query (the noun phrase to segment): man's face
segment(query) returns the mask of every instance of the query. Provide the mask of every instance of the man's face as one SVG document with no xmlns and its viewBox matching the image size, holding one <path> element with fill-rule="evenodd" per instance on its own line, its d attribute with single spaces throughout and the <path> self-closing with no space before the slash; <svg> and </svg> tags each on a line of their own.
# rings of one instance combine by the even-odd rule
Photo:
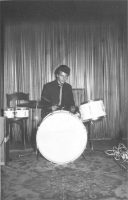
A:
<svg viewBox="0 0 128 200">
<path fill-rule="evenodd" d="M 62 85 L 67 81 L 68 77 L 68 75 L 64 72 L 60 71 L 58 75 L 57 73 L 57 79 L 58 83 Z"/>
</svg>

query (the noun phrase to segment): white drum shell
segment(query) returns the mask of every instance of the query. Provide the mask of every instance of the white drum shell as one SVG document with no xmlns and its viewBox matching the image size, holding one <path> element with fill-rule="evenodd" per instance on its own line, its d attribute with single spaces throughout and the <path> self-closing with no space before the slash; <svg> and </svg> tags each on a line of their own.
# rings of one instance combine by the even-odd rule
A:
<svg viewBox="0 0 128 200">
<path fill-rule="evenodd" d="M 12 118 L 14 118 L 14 108 L 6 108 L 8 109 L 4 111 L 4 116 L 11 119 Z"/>
<path fill-rule="evenodd" d="M 86 129 L 82 122 L 79 118 L 72 114 L 67 111 L 55 111 L 44 118 L 42 122 L 38 128 L 36 137 L 37 147 L 42 155 L 48 160 L 54 163 L 61 164 L 65 164 L 71 162 L 72 162 L 78 158 L 83 152 L 86 147 L 87 139 L 87 134 Z"/>
<path fill-rule="evenodd" d="M 82 121 L 87 122 L 85 121 L 92 120 L 97 120 L 99 118 L 106 116 L 105 108 L 102 100 L 99 100 L 95 101 L 90 101 L 87 103 L 80 105 L 80 108 L 79 108 L 81 116 Z"/>
<path fill-rule="evenodd" d="M 92 116 L 91 115 L 90 105 L 91 104 L 88 103 L 80 105 L 79 109 L 82 121 L 86 121 L 84 122 L 91 120 Z"/>
<path fill-rule="evenodd" d="M 25 118 L 29 117 L 29 110 L 27 108 L 23 107 L 21 108 L 16 108 L 15 115 L 15 117 L 20 118 Z"/>
</svg>

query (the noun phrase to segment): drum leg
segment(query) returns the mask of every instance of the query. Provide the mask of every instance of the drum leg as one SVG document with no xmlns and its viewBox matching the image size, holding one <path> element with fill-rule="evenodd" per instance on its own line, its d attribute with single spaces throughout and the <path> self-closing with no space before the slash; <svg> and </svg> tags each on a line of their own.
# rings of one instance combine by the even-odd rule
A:
<svg viewBox="0 0 128 200">
<path fill-rule="evenodd" d="M 89 123 L 89 130 L 88 139 L 90 148 L 93 152 L 93 144 L 91 139 L 91 135 L 93 126 L 94 125 L 92 121 Z"/>
<path fill-rule="evenodd" d="M 89 145 L 91 150 L 93 151 L 93 144 L 91 140 L 89 138 Z"/>
<path fill-rule="evenodd" d="M 93 123 L 94 122 L 90 121 L 83 124 L 86 126 L 87 126 L 88 132 L 88 140 L 90 149 L 93 151 L 93 144 L 91 139 L 91 135 L 92 129 L 91 130 Z"/>
<path fill-rule="evenodd" d="M 37 149 L 36 144 L 36 138 L 37 128 L 33 128 L 31 136 L 31 145 L 33 149 L 33 150 L 35 153 Z"/>
<path fill-rule="evenodd" d="M 36 157 L 38 161 L 39 155 L 39 151 L 37 147 L 36 150 Z"/>
<path fill-rule="evenodd" d="M 45 159 L 46 161 L 46 158 L 42 155 L 41 154 L 39 150 L 38 149 L 37 147 L 36 150 L 36 158 L 38 161 L 39 157 L 39 156 Z"/>
</svg>

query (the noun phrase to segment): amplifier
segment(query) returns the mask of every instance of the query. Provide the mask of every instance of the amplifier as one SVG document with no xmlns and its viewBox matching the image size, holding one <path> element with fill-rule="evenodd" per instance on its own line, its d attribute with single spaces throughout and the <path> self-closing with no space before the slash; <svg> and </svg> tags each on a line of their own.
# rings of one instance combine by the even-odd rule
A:
<svg viewBox="0 0 128 200">
<path fill-rule="evenodd" d="M 6 130 L 6 118 L 4 117 L 0 117 L 0 165 L 5 165 L 9 160 L 9 136 L 7 131 Z"/>
</svg>

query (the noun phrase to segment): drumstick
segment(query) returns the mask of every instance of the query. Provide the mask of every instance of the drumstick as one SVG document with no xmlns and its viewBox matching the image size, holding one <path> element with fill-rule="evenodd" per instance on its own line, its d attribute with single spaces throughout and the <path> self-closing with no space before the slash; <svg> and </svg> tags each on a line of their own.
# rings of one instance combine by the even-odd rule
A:
<svg viewBox="0 0 128 200">
<path fill-rule="evenodd" d="M 50 100 L 43 96 L 42 95 L 42 99 L 43 99 L 48 102 L 50 102 Z"/>
</svg>

